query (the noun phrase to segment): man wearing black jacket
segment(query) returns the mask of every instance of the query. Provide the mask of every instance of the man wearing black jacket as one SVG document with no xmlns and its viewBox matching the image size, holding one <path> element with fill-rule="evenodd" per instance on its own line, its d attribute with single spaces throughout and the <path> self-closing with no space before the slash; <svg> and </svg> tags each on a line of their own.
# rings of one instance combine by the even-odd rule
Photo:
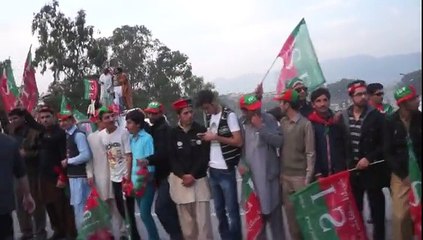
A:
<svg viewBox="0 0 423 240">
<path fill-rule="evenodd" d="M 383 144 L 384 116 L 376 109 L 368 105 L 368 99 L 366 87 L 366 83 L 362 80 L 358 80 L 348 84 L 348 92 L 354 105 L 351 106 L 342 113 L 343 117 L 343 123 L 345 127 L 346 151 L 347 167 L 355 170 L 351 172 L 351 184 L 352 190 L 358 209 L 363 211 L 363 200 L 364 192 L 367 192 L 370 208 L 371 216 L 374 223 L 373 236 L 374 240 L 385 240 L 385 198 L 381 188 L 387 186 L 389 178 L 389 174 L 386 162 L 370 165 L 370 164 L 383 159 Z"/>
<path fill-rule="evenodd" d="M 155 178 L 158 186 L 156 202 L 155 203 L 155 211 L 163 227 L 169 235 L 171 240 L 182 240 L 182 234 L 179 222 L 178 215 L 175 204 L 170 197 L 169 190 L 169 184 L 167 179 L 170 173 L 169 153 L 171 128 L 168 124 L 163 114 L 164 112 L 163 105 L 157 101 L 150 102 L 144 111 L 152 124 L 150 131 L 154 141 L 154 154 L 147 158 L 149 164 L 155 166 Z"/>
<path fill-rule="evenodd" d="M 38 113 L 38 121 L 46 128 L 40 142 L 40 184 L 40 188 L 54 233 L 50 240 L 61 239 L 65 237 L 74 238 L 76 237 L 76 231 L 73 212 L 71 207 L 69 198 L 65 195 L 65 186 L 67 182 L 65 171 L 61 165 L 61 160 L 66 159 L 66 134 L 55 121 L 54 117 L 54 113 L 49 107 L 42 107 Z"/>
<path fill-rule="evenodd" d="M 419 103 L 416 91 L 412 86 L 407 87 L 403 87 L 397 90 L 394 95 L 399 108 L 392 116 L 388 117 L 385 130 L 385 146 L 384 150 L 386 159 L 392 171 L 391 180 L 391 184 L 393 212 L 392 224 L 393 230 L 393 239 L 404 240 L 413 238 L 413 226 L 410 215 L 409 193 L 411 189 L 412 185 L 410 181 L 408 168 L 409 160 L 407 141 L 411 140 L 412 146 L 419 168 L 418 170 L 421 172 L 422 114 L 418 109 Z"/>
</svg>

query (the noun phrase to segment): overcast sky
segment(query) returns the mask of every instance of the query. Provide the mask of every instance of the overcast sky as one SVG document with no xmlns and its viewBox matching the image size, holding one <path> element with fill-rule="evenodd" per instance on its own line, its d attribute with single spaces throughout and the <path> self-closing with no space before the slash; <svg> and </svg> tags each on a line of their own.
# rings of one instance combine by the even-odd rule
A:
<svg viewBox="0 0 423 240">
<path fill-rule="evenodd" d="M 173 50 L 179 50 L 188 55 L 195 74 L 204 77 L 206 81 L 212 81 L 217 78 L 232 78 L 248 73 L 265 73 L 289 34 L 303 16 L 306 20 L 309 31 L 318 56 L 321 60 L 365 54 L 377 57 L 404 53 L 421 52 L 421 1 L 417 0 L 214 0 L 123 0 L 119 1 L 101 0 L 60 0 L 60 8 L 68 16 L 74 17 L 79 9 L 86 10 L 88 24 L 93 25 L 101 36 L 110 36 L 113 30 L 122 25 L 144 25 L 152 31 L 153 37 L 157 38 Z M 20 83 L 26 54 L 30 45 L 37 46 L 37 39 L 31 34 L 31 25 L 33 13 L 38 12 L 47 1 L 43 0 L 14 0 L 2 5 L 2 12 L 0 16 L 0 60 L 11 58 L 16 80 Z M 49 72 L 42 76 L 37 74 L 37 80 L 40 92 L 44 92 L 52 78 Z M 274 68 L 280 68 L 282 63 L 278 62 Z"/>
</svg>

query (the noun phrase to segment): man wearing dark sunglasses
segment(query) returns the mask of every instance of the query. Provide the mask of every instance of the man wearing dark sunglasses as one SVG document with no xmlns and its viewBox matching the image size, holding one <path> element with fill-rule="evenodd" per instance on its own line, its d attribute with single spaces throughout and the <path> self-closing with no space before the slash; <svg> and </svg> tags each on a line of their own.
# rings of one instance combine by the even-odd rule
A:
<svg viewBox="0 0 423 240">
<path fill-rule="evenodd" d="M 307 118 L 313 111 L 313 109 L 312 104 L 308 101 L 307 100 L 308 93 L 308 89 L 304 84 L 303 80 L 297 77 L 295 77 L 289 81 L 287 85 L 287 89 L 292 89 L 296 91 L 298 93 L 299 97 L 299 111 L 303 116 Z"/>
<path fill-rule="evenodd" d="M 384 92 L 383 90 L 384 86 L 380 83 L 372 83 L 367 86 L 367 92 L 369 96 L 369 105 L 370 105 L 378 110 L 387 116 L 391 115 L 394 111 L 394 109 L 390 104 L 384 103 L 383 102 L 384 96 Z"/>
</svg>

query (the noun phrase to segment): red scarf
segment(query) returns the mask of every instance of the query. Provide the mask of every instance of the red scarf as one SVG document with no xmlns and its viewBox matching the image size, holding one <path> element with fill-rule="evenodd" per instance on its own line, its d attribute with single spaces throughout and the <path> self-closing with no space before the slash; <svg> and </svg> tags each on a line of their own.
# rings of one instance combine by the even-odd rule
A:
<svg viewBox="0 0 423 240">
<path fill-rule="evenodd" d="M 335 124 L 335 121 L 333 115 L 332 113 L 328 119 L 326 119 L 321 116 L 315 111 L 313 111 L 308 117 L 308 119 L 312 122 L 313 122 L 325 125 L 326 126 L 330 126 Z"/>
<path fill-rule="evenodd" d="M 369 104 L 381 112 L 385 111 L 384 110 L 384 108 L 383 104 L 377 104 L 371 101 L 369 101 Z"/>
</svg>

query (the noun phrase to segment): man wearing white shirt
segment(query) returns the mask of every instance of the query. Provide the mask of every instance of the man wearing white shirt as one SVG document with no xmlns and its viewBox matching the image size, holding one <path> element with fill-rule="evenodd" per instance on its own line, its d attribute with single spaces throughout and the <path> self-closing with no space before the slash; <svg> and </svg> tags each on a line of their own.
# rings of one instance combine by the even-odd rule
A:
<svg viewBox="0 0 423 240">
<path fill-rule="evenodd" d="M 206 115 L 208 131 L 202 137 L 203 140 L 211 142 L 209 169 L 209 177 L 216 214 L 219 221 L 218 229 L 222 240 L 235 240 L 242 239 L 241 223 L 239 210 L 236 175 L 236 166 L 238 165 L 241 153 L 241 146 L 243 145 L 238 118 L 234 112 L 228 108 L 219 104 L 217 98 L 211 90 L 201 90 L 197 96 L 197 106 L 202 108 Z"/>
</svg>

